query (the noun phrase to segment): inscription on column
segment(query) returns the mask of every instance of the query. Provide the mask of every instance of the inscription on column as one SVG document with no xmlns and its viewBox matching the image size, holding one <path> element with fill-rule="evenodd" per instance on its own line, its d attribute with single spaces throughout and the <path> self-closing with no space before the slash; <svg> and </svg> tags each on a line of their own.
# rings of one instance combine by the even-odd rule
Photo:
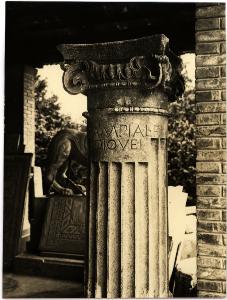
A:
<svg viewBox="0 0 227 300">
<path fill-rule="evenodd" d="M 142 140 L 145 138 L 153 137 L 155 133 L 159 132 L 161 128 L 160 125 L 148 125 L 142 126 L 138 124 L 117 124 L 119 125 L 114 125 L 106 127 L 100 126 L 95 129 L 95 137 L 94 141 L 96 149 L 111 150 L 141 150 L 142 146 Z"/>
</svg>

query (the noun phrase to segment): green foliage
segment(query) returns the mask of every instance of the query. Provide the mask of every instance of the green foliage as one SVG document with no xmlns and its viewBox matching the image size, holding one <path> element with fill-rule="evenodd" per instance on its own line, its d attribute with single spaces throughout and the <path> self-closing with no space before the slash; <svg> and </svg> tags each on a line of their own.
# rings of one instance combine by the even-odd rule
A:
<svg viewBox="0 0 227 300">
<path fill-rule="evenodd" d="M 48 145 L 51 139 L 56 133 L 58 131 L 65 128 L 77 128 L 76 124 L 72 122 L 70 117 L 65 115 L 61 114 L 60 110 L 60 106 L 58 102 L 58 98 L 55 94 L 49 98 L 47 96 L 47 83 L 45 80 L 41 80 L 38 75 L 36 79 L 35 96 L 36 114 L 35 118 L 36 134 L 35 138 L 36 150 L 36 162 L 35 162 L 37 166 L 44 167 L 45 163 Z"/>
<path fill-rule="evenodd" d="M 175 102 L 169 104 L 169 111 L 171 115 L 169 119 L 168 151 L 168 184 L 174 186 L 181 185 L 184 187 L 184 191 L 188 193 L 191 199 L 195 198 L 195 185 L 196 163 L 196 151 L 195 138 L 196 130 L 195 121 L 196 113 L 195 109 L 194 90 L 186 92 L 182 98 L 178 98 Z"/>
</svg>

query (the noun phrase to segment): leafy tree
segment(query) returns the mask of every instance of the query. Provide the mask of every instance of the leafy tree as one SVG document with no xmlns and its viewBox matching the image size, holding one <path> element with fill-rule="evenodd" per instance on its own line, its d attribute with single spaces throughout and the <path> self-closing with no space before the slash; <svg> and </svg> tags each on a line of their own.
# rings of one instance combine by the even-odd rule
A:
<svg viewBox="0 0 227 300">
<path fill-rule="evenodd" d="M 35 95 L 36 117 L 35 115 L 36 137 L 35 135 L 36 153 L 36 165 L 37 165 L 43 168 L 45 164 L 46 157 L 48 145 L 51 139 L 56 133 L 58 131 L 65 128 L 78 128 L 78 125 L 77 125 L 71 121 L 71 117 L 61 114 L 60 110 L 60 106 L 58 102 L 58 96 L 54 95 L 48 98 L 46 94 L 47 94 L 47 84 L 46 80 L 41 80 L 38 75 L 36 79 Z"/>
<path fill-rule="evenodd" d="M 196 165 L 196 146 L 195 141 L 196 129 L 195 120 L 196 116 L 195 103 L 195 96 L 194 87 L 186 91 L 183 96 L 177 99 L 176 101 L 169 104 L 169 111 L 171 115 L 169 119 L 168 151 L 168 184 L 174 186 L 181 185 L 185 188 L 183 190 L 189 194 L 188 204 L 195 204 L 195 187 Z M 186 73 L 185 78 L 186 84 L 190 81 Z"/>
</svg>

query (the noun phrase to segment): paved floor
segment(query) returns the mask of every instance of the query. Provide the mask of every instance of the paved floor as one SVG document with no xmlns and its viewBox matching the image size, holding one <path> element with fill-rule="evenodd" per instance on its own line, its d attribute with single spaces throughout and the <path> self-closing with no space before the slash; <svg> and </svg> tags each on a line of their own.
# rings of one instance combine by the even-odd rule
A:
<svg viewBox="0 0 227 300">
<path fill-rule="evenodd" d="M 67 280 L 63 280 L 55 279 L 40 277 L 31 276 L 8 273 L 3 275 L 3 298 L 83 298 L 83 284 Z"/>
</svg>

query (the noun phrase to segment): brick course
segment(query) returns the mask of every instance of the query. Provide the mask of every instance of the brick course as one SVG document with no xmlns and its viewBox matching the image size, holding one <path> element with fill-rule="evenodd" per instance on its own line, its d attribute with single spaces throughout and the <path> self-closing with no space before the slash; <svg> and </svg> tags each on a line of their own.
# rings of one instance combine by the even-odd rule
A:
<svg viewBox="0 0 227 300">
<path fill-rule="evenodd" d="M 225 102 L 226 96 L 226 70 L 225 66 L 226 62 L 225 27 L 225 8 L 224 4 L 218 3 L 197 3 L 196 8 L 196 75 L 197 141 L 197 216 L 198 221 L 197 225 L 198 249 L 197 271 L 198 281 L 198 297 L 221 297 L 225 296 L 226 290 L 226 261 L 225 259 L 226 253 L 226 178 L 226 106 Z"/>
<path fill-rule="evenodd" d="M 35 147 L 35 122 L 34 124 L 35 116 L 35 109 L 34 92 L 35 76 L 36 72 L 34 68 L 27 66 L 25 66 L 24 71 L 24 123 L 23 136 L 25 148 L 25 153 L 33 153 L 33 163 L 34 165 Z"/>
</svg>

